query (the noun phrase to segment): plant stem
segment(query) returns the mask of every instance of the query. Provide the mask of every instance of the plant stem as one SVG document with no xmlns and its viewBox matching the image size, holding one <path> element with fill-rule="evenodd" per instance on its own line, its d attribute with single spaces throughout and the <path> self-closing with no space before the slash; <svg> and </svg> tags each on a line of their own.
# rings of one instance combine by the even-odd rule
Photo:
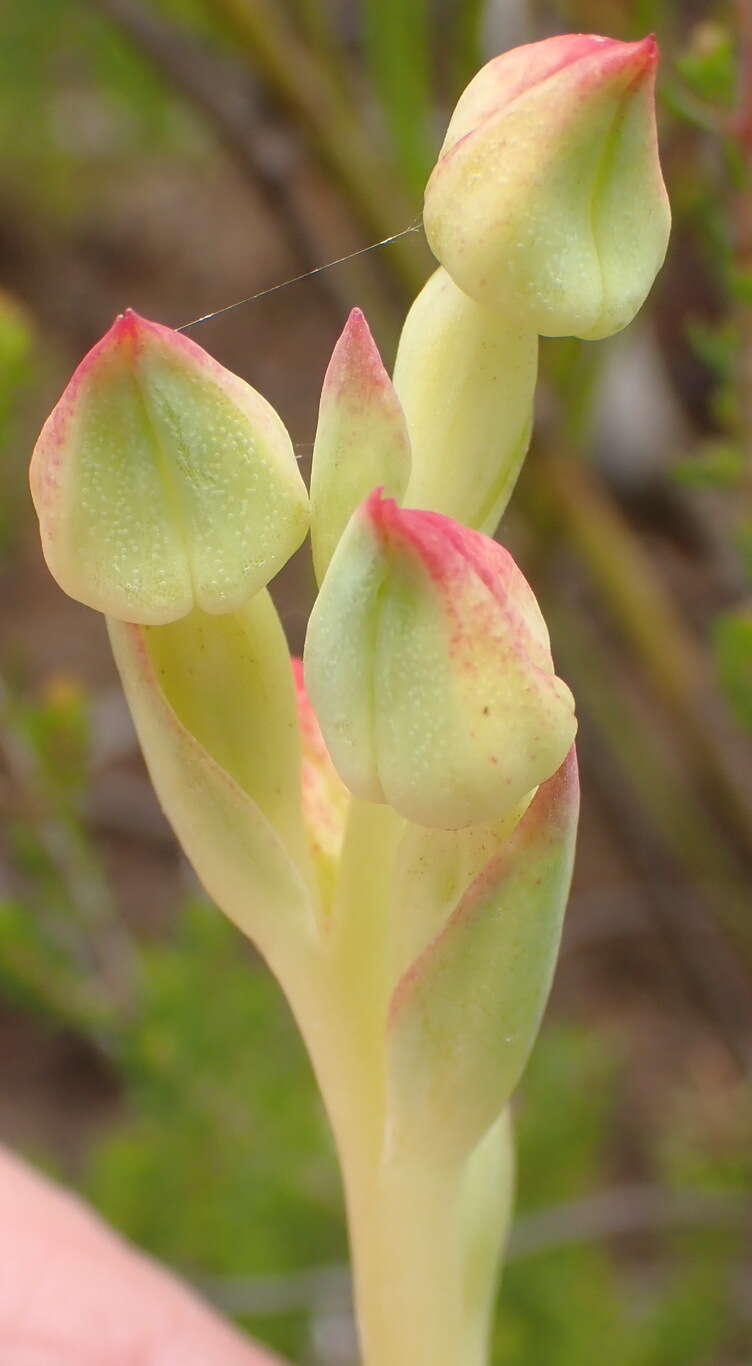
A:
<svg viewBox="0 0 752 1366">
<path fill-rule="evenodd" d="M 364 1366 L 482 1366 L 482 1356 L 468 1356 L 463 1289 L 460 1172 L 436 1169 L 427 1153 L 411 1164 L 403 1161 L 374 1165 L 345 1154 L 343 1159 L 359 1325 Z"/>
<path fill-rule="evenodd" d="M 385 1139 L 387 1127 L 386 1046 L 388 1004 L 394 984 L 389 952 L 389 914 L 395 853 L 406 823 L 388 808 L 353 800 L 342 858 L 337 901 L 317 954 L 296 968 L 294 982 L 285 973 L 285 986 L 298 1018 L 329 1113 L 344 1178 L 363 1366 L 484 1366 L 489 1315 L 501 1245 L 507 1227 L 511 1185 L 511 1161 L 505 1120 L 494 1126 L 473 1155 L 450 1166 L 438 1163 L 431 1153 L 390 1152 Z"/>
</svg>

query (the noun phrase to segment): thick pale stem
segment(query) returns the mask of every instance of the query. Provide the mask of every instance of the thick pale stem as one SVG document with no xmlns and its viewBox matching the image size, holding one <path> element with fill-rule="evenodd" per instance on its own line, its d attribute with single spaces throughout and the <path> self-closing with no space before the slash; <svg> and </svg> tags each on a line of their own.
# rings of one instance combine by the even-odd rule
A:
<svg viewBox="0 0 752 1366">
<path fill-rule="evenodd" d="M 385 1041 L 387 1006 L 392 983 L 386 941 L 394 852 L 405 825 L 389 808 L 354 802 L 342 861 L 338 900 L 321 952 L 287 975 L 285 985 L 301 1025 L 330 1115 L 344 1178 L 363 1366 L 483 1366 L 486 1356 L 487 1321 L 510 1199 L 512 1167 L 506 1120 L 500 1121 L 470 1158 L 451 1167 L 438 1163 L 430 1152 L 385 1155 Z"/>
<path fill-rule="evenodd" d="M 426 1153 L 420 1163 L 385 1164 L 377 1168 L 344 1156 L 345 1174 L 357 1311 L 364 1366 L 482 1366 L 482 1355 L 468 1355 L 468 1333 L 464 1299 L 463 1252 L 460 1188 L 462 1173 L 437 1170 Z"/>
</svg>

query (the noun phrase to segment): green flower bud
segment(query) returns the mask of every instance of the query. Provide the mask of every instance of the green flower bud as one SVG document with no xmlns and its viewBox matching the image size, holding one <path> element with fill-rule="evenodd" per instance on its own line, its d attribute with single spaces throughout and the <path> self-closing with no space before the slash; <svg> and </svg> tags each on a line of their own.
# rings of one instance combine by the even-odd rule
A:
<svg viewBox="0 0 752 1366">
<path fill-rule="evenodd" d="M 183 335 L 130 312 L 120 315 L 104 338 L 84 358 L 42 430 L 33 455 L 30 476 L 47 565 L 61 587 L 74 598 L 113 617 L 143 624 L 163 624 L 183 617 L 195 606 L 214 615 L 236 610 L 271 579 L 303 540 L 308 525 L 307 497 L 288 434 L 279 416 L 263 397 Z"/>
<path fill-rule="evenodd" d="M 361 309 L 353 309 L 333 352 L 323 383 L 313 455 L 311 483 L 311 532 L 313 557 L 317 580 L 321 582 L 336 545 L 353 511 L 377 484 L 383 486 L 387 494 L 401 500 L 410 474 L 410 443 L 401 406 Z"/>
<path fill-rule="evenodd" d="M 454 111 L 442 150 L 426 190 L 424 219 L 427 236 L 433 251 L 460 288 L 488 307 L 494 303 L 516 313 L 543 336 L 607 337 L 629 323 L 643 302 L 665 257 L 671 216 L 658 158 L 654 95 L 657 47 L 653 36 L 631 44 L 593 35 L 564 35 L 508 51 L 487 64 L 469 84 Z"/>
<path fill-rule="evenodd" d="M 571 693 L 553 671 L 548 634 L 534 595 L 509 554 L 499 544 L 436 513 L 400 509 L 377 491 L 356 511 L 335 553 L 310 620 L 304 658 L 307 688 L 334 764 L 353 794 L 375 802 L 385 802 L 417 824 L 449 829 L 496 819 L 556 770 L 571 745 L 576 729 Z"/>
</svg>

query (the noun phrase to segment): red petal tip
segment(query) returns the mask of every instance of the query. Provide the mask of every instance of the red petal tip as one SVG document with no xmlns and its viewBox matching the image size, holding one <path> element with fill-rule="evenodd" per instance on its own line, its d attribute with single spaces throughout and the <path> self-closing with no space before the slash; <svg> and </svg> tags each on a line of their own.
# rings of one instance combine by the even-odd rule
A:
<svg viewBox="0 0 752 1366">
<path fill-rule="evenodd" d="M 642 40 L 635 45 L 637 53 L 643 58 L 645 65 L 654 65 L 658 60 L 660 51 L 658 41 L 655 33 L 650 33 Z"/>
<path fill-rule="evenodd" d="M 108 333 L 102 338 L 102 342 L 118 345 L 133 343 L 140 337 L 149 326 L 149 322 L 131 308 L 127 308 L 117 315 Z"/>
</svg>

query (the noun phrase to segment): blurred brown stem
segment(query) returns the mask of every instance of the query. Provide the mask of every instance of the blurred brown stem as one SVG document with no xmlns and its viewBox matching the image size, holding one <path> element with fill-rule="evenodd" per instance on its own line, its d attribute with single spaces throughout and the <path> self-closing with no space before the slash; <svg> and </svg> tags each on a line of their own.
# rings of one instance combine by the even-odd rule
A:
<svg viewBox="0 0 752 1366">
<path fill-rule="evenodd" d="M 748 516 L 752 499 L 752 5 L 749 0 L 737 0 L 736 8 L 739 43 L 739 86 L 737 104 L 731 124 L 731 133 L 738 146 L 742 171 L 742 182 L 733 194 L 731 212 L 734 231 L 734 249 L 735 265 L 739 278 L 736 285 L 737 296 L 736 317 L 739 334 L 739 347 L 737 371 L 737 384 L 741 437 L 745 459 Z"/>
<path fill-rule="evenodd" d="M 417 206 L 405 189 L 390 157 L 378 148 L 361 123 L 351 102 L 310 56 L 279 9 L 267 0 L 209 0 L 211 10 L 227 27 L 261 73 L 270 91 L 296 116 L 301 132 L 345 189 L 368 231 L 380 239 L 402 229 L 415 220 Z M 394 244 L 391 253 L 392 268 L 404 287 L 412 293 L 423 283 L 430 264 L 423 242 L 411 235 Z"/>
<path fill-rule="evenodd" d="M 0 755 L 23 811 L 26 825 L 32 828 L 40 846 L 59 876 L 72 908 L 85 930 L 87 942 L 94 956 L 102 997 L 126 1009 L 132 1004 L 135 979 L 135 952 L 129 933 L 112 898 L 109 886 L 82 832 L 57 809 L 45 791 L 36 754 L 16 719 L 14 701 L 5 682 L 0 677 Z"/>
<path fill-rule="evenodd" d="M 546 603 L 546 614 L 555 635 L 560 666 L 576 694 L 582 717 L 579 748 L 604 802 L 611 805 L 611 818 L 631 859 L 645 876 L 644 910 L 656 932 L 669 944 L 671 960 L 689 994 L 716 1026 L 731 1056 L 744 1071 L 752 1072 L 752 1023 L 747 976 L 738 964 L 730 946 L 741 948 L 745 962 L 752 960 L 752 926 L 746 913 L 748 903 L 747 872 L 677 767 L 666 741 L 652 718 L 639 712 L 625 685 L 622 672 L 584 614 L 558 598 Z M 680 916 L 673 911 L 675 897 L 667 895 L 666 888 L 684 886 Z M 729 946 L 721 942 L 715 925 L 724 927 Z"/>
<path fill-rule="evenodd" d="M 200 48 L 192 39 L 133 0 L 88 0 L 127 36 L 137 48 L 212 127 L 239 168 L 257 184 L 270 207 L 284 210 L 279 214 L 280 226 L 293 253 L 307 264 L 318 264 L 316 253 L 317 245 L 311 238 L 300 215 L 290 211 L 288 185 L 289 175 L 285 159 L 264 150 L 264 138 L 259 135 L 259 115 L 248 74 L 234 63 Z"/>
<path fill-rule="evenodd" d="M 639 658 L 656 692 L 673 718 L 681 724 L 708 793 L 716 800 L 719 812 L 748 860 L 752 860 L 752 757 L 749 744 L 730 720 L 715 686 L 705 654 L 686 627 L 649 558 L 594 472 L 576 457 L 541 451 L 536 464 L 540 487 L 544 488 L 581 561 L 586 565 L 619 629 Z"/>
<path fill-rule="evenodd" d="M 273 122 L 260 108 L 259 94 L 245 65 L 209 52 L 173 24 L 153 14 L 135 0 L 87 0 L 114 23 L 152 65 L 184 97 L 213 130 L 241 173 L 260 193 L 294 259 L 311 270 L 319 265 L 330 247 L 313 228 L 306 200 L 307 186 L 301 190 L 297 163 L 301 152 L 286 128 Z M 398 326 L 395 307 L 366 263 L 356 262 L 348 268 L 347 283 L 351 291 L 354 283 L 361 306 L 367 311 L 374 327 L 389 336 Z M 323 272 L 312 277 L 316 286 L 342 313 L 347 302 L 338 272 Z M 335 255 L 343 251 L 339 242 L 331 249 Z"/>
</svg>

